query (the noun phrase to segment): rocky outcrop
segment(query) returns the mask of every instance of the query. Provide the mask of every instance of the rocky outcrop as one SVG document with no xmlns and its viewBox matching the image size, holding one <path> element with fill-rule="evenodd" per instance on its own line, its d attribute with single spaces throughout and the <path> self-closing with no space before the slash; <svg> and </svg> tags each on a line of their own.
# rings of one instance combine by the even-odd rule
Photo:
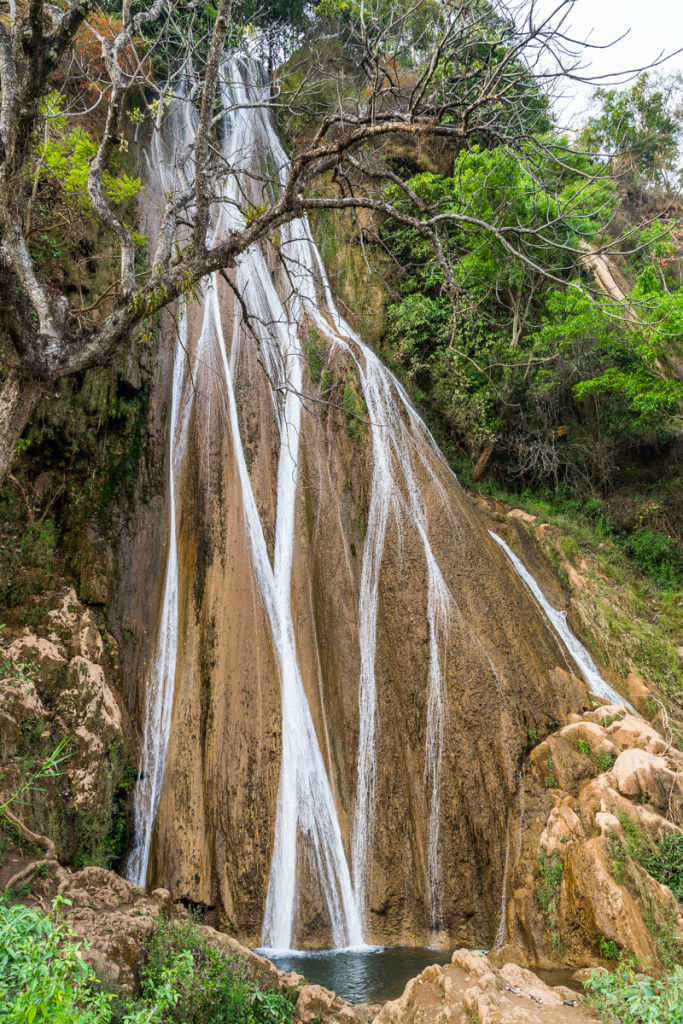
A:
<svg viewBox="0 0 683 1024">
<path fill-rule="evenodd" d="M 449 965 L 443 967 L 431 966 L 409 982 L 401 998 L 386 1003 L 372 1024 L 418 1024 L 467 1020 L 481 1024 L 587 1024 L 598 1016 L 578 1004 L 578 994 L 563 986 L 550 987 L 530 971 L 513 963 L 506 963 L 500 968 L 484 955 L 466 950 L 456 950 Z"/>
<path fill-rule="evenodd" d="M 507 910 L 507 940 L 525 950 L 529 961 L 539 966 L 601 964 L 623 952 L 653 971 L 676 958 L 683 936 L 683 915 L 674 894 L 656 878 L 659 840 L 672 833 L 683 834 L 683 755 L 649 723 L 631 715 L 624 706 L 607 705 L 577 716 L 531 751 L 530 762 L 534 777 L 526 776 L 527 791 L 543 808 L 539 821 L 520 821 L 520 851 L 511 873 L 511 897 Z"/>
<path fill-rule="evenodd" d="M 0 679 L 0 760 L 3 766 L 2 795 L 11 796 L 44 762 L 60 742 L 64 743 L 58 770 L 22 796 L 24 804 L 13 809 L 32 830 L 52 836 L 62 861 L 105 856 L 104 844 L 111 827 L 112 802 L 127 765 L 134 763 L 135 739 L 129 716 L 117 687 L 120 672 L 115 641 L 98 622 L 93 612 L 79 600 L 74 590 L 68 589 L 58 595 L 37 626 L 5 633 L 4 670 Z"/>
</svg>

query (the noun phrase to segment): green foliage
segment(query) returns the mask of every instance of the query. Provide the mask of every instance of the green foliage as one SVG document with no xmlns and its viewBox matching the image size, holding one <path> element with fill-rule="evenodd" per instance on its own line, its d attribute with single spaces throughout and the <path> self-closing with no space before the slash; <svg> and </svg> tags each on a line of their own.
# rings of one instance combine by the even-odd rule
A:
<svg viewBox="0 0 683 1024">
<path fill-rule="evenodd" d="M 549 857 L 544 853 L 540 851 L 537 864 L 538 879 L 536 889 L 537 898 L 551 936 L 551 941 L 554 948 L 559 950 L 561 946 L 559 935 L 559 902 L 560 890 L 564 869 L 563 861 L 556 853 Z"/>
<path fill-rule="evenodd" d="M 583 738 L 579 739 L 577 744 L 577 748 L 579 752 L 586 755 L 590 755 L 591 751 L 590 744 Z"/>
<path fill-rule="evenodd" d="M 21 905 L 11 906 L 4 900 L 0 900 L 0 1019 L 7 1024 L 111 1024 L 113 995 L 100 991 L 97 979 L 80 954 L 83 946 L 74 933 L 59 917 L 60 906 L 71 902 L 58 895 L 53 904 L 52 911 L 47 915 Z M 123 1024 L 151 1024 L 167 1020 L 167 1012 L 177 1000 L 176 986 L 192 975 L 192 959 L 187 953 L 180 952 L 148 991 L 147 998 L 120 1018 Z"/>
<path fill-rule="evenodd" d="M 343 391 L 342 404 L 348 423 L 348 434 L 353 440 L 362 441 L 365 435 L 365 417 L 367 410 L 363 396 L 358 394 L 358 385 L 353 376 L 349 375 L 346 380 Z"/>
<path fill-rule="evenodd" d="M 211 943 L 206 935 L 190 921 L 182 924 L 157 919 L 154 929 L 145 943 L 145 964 L 142 974 L 142 991 L 143 997 L 154 991 L 164 973 L 182 950 L 191 957 L 193 971 L 184 984 L 177 985 L 177 1002 L 168 1012 L 167 1021 L 182 1024 L 292 1024 L 294 1017 L 294 1004 L 280 992 L 262 992 L 249 977 L 245 965 L 233 957 L 225 948 Z"/>
<path fill-rule="evenodd" d="M 630 966 L 621 964 L 614 973 L 593 973 L 585 985 L 603 1024 L 678 1024 L 683 1018 L 683 968 L 678 967 L 658 979 L 636 972 Z"/>
<path fill-rule="evenodd" d="M 599 751 L 598 756 L 598 765 L 600 772 L 607 772 L 611 770 L 614 764 L 614 756 L 606 751 Z"/>
<path fill-rule="evenodd" d="M 73 933 L 56 919 L 57 901 L 52 915 L 47 916 L 23 906 L 11 906 L 4 902 L 0 906 L 0 1018 L 8 1024 L 31 1024 L 35 1021 L 53 1024 L 91 1024 L 107 1020 L 107 999 L 91 990 L 93 975 L 81 957 L 79 943 L 73 941 Z"/>
<path fill-rule="evenodd" d="M 656 841 L 654 850 L 645 857 L 643 863 L 647 871 L 661 883 L 668 886 L 679 901 L 683 904 L 683 836 L 677 833 L 671 833 L 663 836 Z"/>
<path fill-rule="evenodd" d="M 308 364 L 310 377 L 313 384 L 318 384 L 321 380 L 325 358 L 326 348 L 324 340 L 314 326 L 309 329 L 308 337 L 304 343 L 304 351 Z"/>
<path fill-rule="evenodd" d="M 678 590 L 683 586 L 683 552 L 675 540 L 662 531 L 655 531 L 643 527 L 629 534 L 624 543 L 625 550 L 637 565 L 665 589 Z"/>
<path fill-rule="evenodd" d="M 683 91 L 683 80 L 680 75 L 661 76 L 643 72 L 632 86 L 622 89 L 596 89 L 593 100 L 597 111 L 588 121 L 580 139 L 580 144 L 596 153 L 601 152 L 613 162 L 618 173 L 628 173 L 631 179 L 642 179 L 647 182 L 666 183 L 676 169 L 679 145 L 683 134 L 683 121 L 680 104 Z"/>
<path fill-rule="evenodd" d="M 548 755 L 546 762 L 545 784 L 547 788 L 557 788 L 557 779 L 556 779 L 554 762 L 552 756 Z"/>
<path fill-rule="evenodd" d="M 293 1024 L 295 1006 L 285 993 L 261 991 L 244 969 L 223 947 L 209 943 L 208 937 L 191 922 L 174 924 L 158 919 L 146 943 L 141 998 L 123 999 L 102 991 L 98 979 L 82 958 L 83 945 L 60 917 L 60 907 L 70 902 L 61 896 L 56 898 L 49 914 L 0 900 L 0 1019 L 7 1024 L 170 1024 Z"/>
<path fill-rule="evenodd" d="M 95 138 L 78 125 L 70 128 L 66 117 L 61 114 L 64 104 L 64 97 L 53 91 L 43 101 L 48 129 L 38 152 L 39 166 L 38 175 L 47 172 L 60 183 L 67 196 L 74 196 L 86 214 L 92 212 L 87 192 L 87 184 L 90 164 L 99 149 Z M 113 174 L 111 170 L 103 174 L 103 187 L 110 200 L 115 204 L 121 203 L 128 199 L 133 199 L 143 187 L 139 177 L 131 177 L 123 170 Z M 121 163 L 121 157 L 114 164 Z"/>
<path fill-rule="evenodd" d="M 605 959 L 617 961 L 621 956 L 621 949 L 614 940 L 608 939 L 601 935 L 598 942 L 599 950 Z"/>
</svg>

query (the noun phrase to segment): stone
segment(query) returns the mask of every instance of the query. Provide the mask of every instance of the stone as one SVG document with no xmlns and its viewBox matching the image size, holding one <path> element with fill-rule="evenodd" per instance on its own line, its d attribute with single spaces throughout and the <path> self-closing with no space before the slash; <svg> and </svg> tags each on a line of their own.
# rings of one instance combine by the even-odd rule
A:
<svg viewBox="0 0 683 1024">
<path fill-rule="evenodd" d="M 582 984 L 590 978 L 593 973 L 609 973 L 606 968 L 599 966 L 594 966 L 592 967 L 584 967 L 577 970 L 571 976 L 572 980 L 582 983 Z"/>
<path fill-rule="evenodd" d="M 640 748 L 634 748 L 623 751 L 616 760 L 612 770 L 619 792 L 636 800 L 647 799 L 659 810 L 680 807 L 681 801 L 681 779 L 677 774 L 669 769 L 665 759 Z"/>
<path fill-rule="evenodd" d="M 627 709 L 625 705 L 603 704 L 594 710 L 586 712 L 583 716 L 586 721 L 593 722 L 604 725 L 606 719 L 610 719 L 610 724 L 616 719 L 625 717 L 628 713 Z"/>
<path fill-rule="evenodd" d="M 657 951 L 653 937 L 645 924 L 637 903 L 630 893 L 615 882 L 611 872 L 611 859 L 606 839 L 600 836 L 589 839 L 586 843 L 573 845 L 567 852 L 561 888 L 559 911 L 560 919 L 578 925 L 586 936 L 601 935 L 627 949 L 641 962 L 657 963 Z"/>
<path fill-rule="evenodd" d="M 318 985 L 307 985 L 302 988 L 297 999 L 296 1007 L 297 1017 L 303 1024 L 307 1024 L 317 1017 L 325 1017 L 331 1013 L 335 1004 L 336 994 Z"/>
<path fill-rule="evenodd" d="M 78 636 L 78 629 L 82 612 L 82 606 L 74 589 L 70 588 L 62 593 L 56 608 L 47 613 L 46 620 L 49 628 L 62 642 L 66 647 L 68 656 L 72 657 L 79 653 Z"/>
<path fill-rule="evenodd" d="M 608 753 L 616 756 L 617 752 L 614 741 L 601 726 L 593 722 L 584 720 L 579 722 L 568 724 L 559 731 L 559 736 L 565 738 L 577 748 L 580 741 L 589 744 L 591 751 Z"/>
<path fill-rule="evenodd" d="M 172 903 L 171 895 L 168 889 L 162 888 L 158 888 L 152 891 L 151 896 L 158 901 L 165 910 L 170 910 Z"/>
<path fill-rule="evenodd" d="M 662 736 L 648 723 L 628 713 L 620 720 L 609 727 L 609 735 L 613 742 L 622 750 L 636 748 L 640 748 L 654 754 L 662 754 L 666 752 L 669 746 Z"/>
<path fill-rule="evenodd" d="M 570 841 L 580 841 L 586 838 L 586 834 L 579 818 L 568 806 L 555 806 L 551 812 L 547 824 L 540 837 L 539 846 L 549 857 L 557 854 L 563 859 Z"/>
<path fill-rule="evenodd" d="M 489 961 L 497 967 L 501 967 L 507 963 L 511 963 L 516 964 L 521 967 L 528 967 L 530 962 L 528 951 L 516 945 L 507 944 L 493 949 L 488 954 Z"/>
<path fill-rule="evenodd" d="M 7 651 L 7 658 L 15 665 L 28 664 L 40 692 L 51 697 L 58 688 L 63 678 L 67 663 L 67 652 L 60 643 L 28 632 L 13 641 Z"/>
<path fill-rule="evenodd" d="M 515 964 L 509 963 L 502 967 L 500 973 L 509 984 L 514 986 L 525 995 L 543 1005 L 550 1006 L 556 1006 L 561 1005 L 563 1001 L 562 997 L 530 971 Z"/>
<path fill-rule="evenodd" d="M 520 509 L 515 508 L 506 513 L 508 518 L 516 519 L 528 524 L 532 524 L 537 522 L 538 517 L 530 514 Z"/>
</svg>

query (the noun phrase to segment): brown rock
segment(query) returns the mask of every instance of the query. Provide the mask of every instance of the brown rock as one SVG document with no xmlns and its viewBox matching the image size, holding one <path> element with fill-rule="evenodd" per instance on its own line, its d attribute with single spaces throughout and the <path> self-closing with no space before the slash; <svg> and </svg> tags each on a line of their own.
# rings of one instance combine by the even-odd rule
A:
<svg viewBox="0 0 683 1024">
<path fill-rule="evenodd" d="M 588 937 L 602 936 L 617 943 L 642 962 L 657 963 L 657 952 L 653 937 L 647 928 L 634 898 L 613 880 L 610 867 L 611 859 L 604 837 L 596 837 L 583 844 L 571 846 L 567 853 L 560 897 L 560 919 L 580 925 L 583 934 Z"/>
<path fill-rule="evenodd" d="M 28 633 L 14 640 L 8 649 L 7 654 L 8 659 L 15 665 L 26 663 L 30 665 L 34 671 L 34 678 L 39 691 L 47 696 L 53 695 L 58 688 L 63 677 L 67 662 L 67 656 L 64 648 L 60 643 Z"/>
<path fill-rule="evenodd" d="M 80 597 L 87 602 L 98 604 L 106 604 L 110 599 L 113 588 L 113 580 L 115 568 L 114 557 L 111 547 L 106 540 L 92 528 L 88 528 L 85 533 L 81 545 L 80 553 L 81 559 L 80 586 Z"/>
<path fill-rule="evenodd" d="M 517 519 L 525 523 L 530 524 L 537 522 L 538 517 L 528 513 L 520 509 L 514 508 L 507 513 L 507 517 L 513 519 Z"/>
<path fill-rule="evenodd" d="M 528 967 L 530 963 L 528 951 L 516 945 L 507 944 L 493 949 L 488 953 L 488 959 L 493 965 L 499 968 L 508 963 L 516 964 L 521 967 Z"/>
<path fill-rule="evenodd" d="M 513 985 L 525 995 L 542 1005 L 551 1006 L 557 1006 L 562 1004 L 563 998 L 550 987 L 543 982 L 532 972 L 515 964 L 509 963 L 502 967 L 500 973 L 509 984 Z"/>
<path fill-rule="evenodd" d="M 572 980 L 573 980 L 583 983 L 589 979 L 593 973 L 609 973 L 607 969 L 601 966 L 596 966 L 592 967 L 584 967 L 577 970 L 572 974 Z"/>
</svg>

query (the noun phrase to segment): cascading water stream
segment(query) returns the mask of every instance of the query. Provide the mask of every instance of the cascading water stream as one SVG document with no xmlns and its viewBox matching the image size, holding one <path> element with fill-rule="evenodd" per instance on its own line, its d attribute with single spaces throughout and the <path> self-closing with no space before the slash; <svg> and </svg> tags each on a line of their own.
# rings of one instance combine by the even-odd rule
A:
<svg viewBox="0 0 683 1024">
<path fill-rule="evenodd" d="M 282 746 L 274 841 L 262 935 L 263 947 L 282 950 L 293 945 L 301 851 L 304 844 L 324 898 L 334 947 L 361 945 L 370 892 L 376 792 L 375 738 L 379 727 L 376 661 L 380 578 L 388 531 L 394 526 L 400 551 L 407 530 L 417 536 L 424 556 L 429 649 L 427 678 L 424 783 L 426 819 L 424 884 L 430 927 L 439 928 L 441 876 L 439 848 L 441 774 L 448 714 L 446 667 L 455 627 L 474 644 L 503 702 L 502 685 L 492 661 L 448 588 L 431 545 L 428 514 L 418 473 L 426 474 L 446 499 L 437 470 L 446 471 L 444 460 L 400 384 L 340 316 L 306 219 L 281 226 L 275 279 L 260 246 L 254 246 L 238 258 L 233 280 L 242 302 L 235 302 L 229 352 L 222 325 L 218 274 L 204 281 L 201 331 L 194 344 L 187 337 L 187 319 L 181 315 L 175 357 L 171 408 L 169 490 L 169 544 L 161 621 L 146 704 L 142 774 L 135 796 L 136 844 L 129 861 L 129 877 L 144 885 L 168 744 L 178 643 L 178 564 L 175 490 L 185 450 L 195 392 L 188 392 L 187 352 L 194 372 L 203 372 L 202 401 L 221 404 L 238 475 L 252 567 L 272 638 L 281 685 Z M 334 799 L 298 663 L 291 599 L 299 468 L 304 356 L 299 333 L 306 323 L 314 325 L 331 349 L 340 346 L 355 363 L 365 404 L 372 443 L 373 469 L 358 602 L 360 665 L 356 793 L 350 841 L 352 874 L 348 866 Z M 262 202 L 257 186 L 264 162 L 278 169 L 280 186 L 289 166 L 268 107 L 268 89 L 255 63 L 231 61 L 224 69 L 223 103 L 227 112 L 222 155 L 229 172 L 209 230 L 212 242 L 243 226 L 245 201 Z M 274 553 L 271 561 L 241 438 L 234 382 L 242 344 L 250 338 L 255 342 L 268 378 L 278 438 Z M 181 101 L 184 124 L 190 125 L 195 114 Z"/>
<path fill-rule="evenodd" d="M 630 703 L 609 684 L 604 680 L 589 653 L 574 634 L 568 625 L 566 612 L 555 609 L 548 601 L 535 579 L 503 539 L 493 531 L 489 531 L 490 535 L 503 550 L 512 564 L 515 570 L 533 596 L 536 602 L 583 676 L 591 691 L 596 695 L 608 700 L 612 703 L 625 705 L 633 714 L 637 714 Z"/>
<path fill-rule="evenodd" d="M 178 319 L 178 335 L 175 353 L 171 397 L 169 471 L 168 487 L 169 503 L 169 516 L 166 570 L 160 622 L 151 675 L 146 687 L 146 697 L 142 752 L 139 777 L 135 790 L 133 803 L 134 823 L 134 838 L 127 865 L 127 878 L 141 887 L 145 886 L 154 823 L 158 809 L 169 740 L 178 643 L 178 559 L 176 525 L 176 481 L 183 457 L 187 438 L 186 416 L 180 416 L 181 399 L 185 377 L 184 351 L 187 344 L 187 320 L 182 313 Z"/>
</svg>

